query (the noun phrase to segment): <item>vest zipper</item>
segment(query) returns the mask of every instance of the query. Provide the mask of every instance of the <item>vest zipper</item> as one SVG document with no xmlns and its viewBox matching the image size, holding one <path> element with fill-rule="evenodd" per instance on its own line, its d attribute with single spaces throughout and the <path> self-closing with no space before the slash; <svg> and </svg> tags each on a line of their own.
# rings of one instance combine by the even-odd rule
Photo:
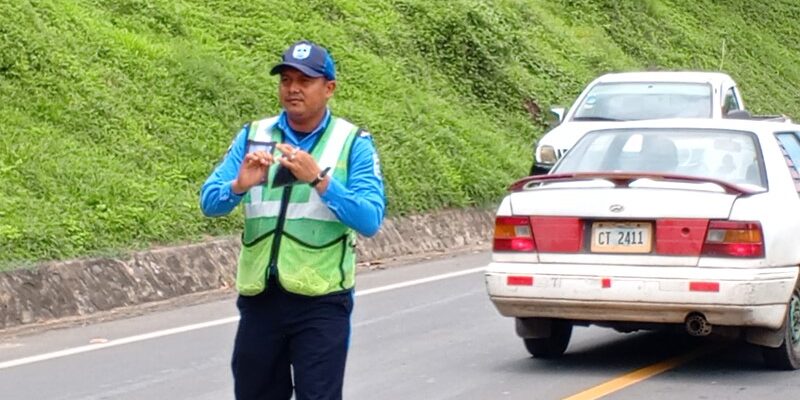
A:
<svg viewBox="0 0 800 400">
<path fill-rule="evenodd" d="M 286 186 L 283 191 L 280 210 L 273 240 L 269 265 L 271 269 L 274 268 L 274 272 L 276 276 L 279 274 L 277 263 L 279 249 L 285 223 L 286 215 L 289 203 L 289 199 L 291 194 L 292 186 Z"/>
</svg>

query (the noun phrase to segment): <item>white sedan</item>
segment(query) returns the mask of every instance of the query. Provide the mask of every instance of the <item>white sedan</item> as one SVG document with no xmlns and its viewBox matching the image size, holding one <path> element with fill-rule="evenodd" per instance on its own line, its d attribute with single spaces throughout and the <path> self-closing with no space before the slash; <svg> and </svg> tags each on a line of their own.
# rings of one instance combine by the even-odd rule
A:
<svg viewBox="0 0 800 400">
<path fill-rule="evenodd" d="M 714 332 L 739 333 L 749 342 L 762 346 L 765 362 L 774 368 L 800 369 L 800 293 L 798 283 L 800 253 L 800 125 L 736 120 L 664 120 L 618 123 L 612 127 L 587 133 L 548 175 L 528 177 L 513 184 L 497 210 L 492 261 L 485 274 L 489 297 L 502 315 L 516 318 L 516 331 L 534 357 L 558 357 L 566 351 L 573 325 L 597 324 L 626 332 L 679 325 L 692 335 L 704 336 Z"/>
</svg>

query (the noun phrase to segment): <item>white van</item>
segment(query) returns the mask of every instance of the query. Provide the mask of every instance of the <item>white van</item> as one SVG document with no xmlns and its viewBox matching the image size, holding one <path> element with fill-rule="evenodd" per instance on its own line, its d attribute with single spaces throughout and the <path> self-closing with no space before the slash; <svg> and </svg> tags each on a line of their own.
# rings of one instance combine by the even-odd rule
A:
<svg viewBox="0 0 800 400">
<path fill-rule="evenodd" d="M 606 127 L 616 121 L 626 121 L 673 118 L 748 118 L 741 95 L 733 79 L 727 74 L 715 72 L 676 72 L 659 71 L 655 72 L 635 72 L 606 74 L 596 79 L 586 87 L 569 110 L 557 107 L 550 110 L 555 117 L 557 125 L 540 139 L 534 147 L 534 161 L 530 175 L 546 173 L 564 153 L 570 149 L 578 139 L 588 131 Z"/>
</svg>

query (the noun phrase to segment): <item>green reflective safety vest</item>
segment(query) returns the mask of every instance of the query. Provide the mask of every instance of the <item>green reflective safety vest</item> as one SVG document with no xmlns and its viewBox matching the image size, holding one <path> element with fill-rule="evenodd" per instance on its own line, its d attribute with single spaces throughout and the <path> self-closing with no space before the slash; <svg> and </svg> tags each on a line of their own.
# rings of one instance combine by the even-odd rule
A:
<svg viewBox="0 0 800 400">
<path fill-rule="evenodd" d="M 267 181 L 262 185 L 252 187 L 243 197 L 245 220 L 241 250 L 237 271 L 236 285 L 240 294 L 248 296 L 259 294 L 265 290 L 270 268 L 277 268 L 278 281 L 287 290 L 293 293 L 310 296 L 317 296 L 350 289 L 354 286 L 355 272 L 355 247 L 356 233 L 338 220 L 311 186 L 303 183 L 275 188 L 270 185 L 280 164 L 276 162 L 269 168 Z M 330 166 L 329 176 L 344 184 L 347 182 L 349 156 L 358 128 L 346 120 L 332 117 L 326 129 L 317 140 L 310 152 L 322 170 Z M 276 125 L 278 117 L 253 122 L 250 126 L 247 139 L 266 142 L 274 141 L 279 143 L 283 141 L 283 133 Z M 277 148 L 274 154 L 276 158 L 282 156 Z"/>
</svg>

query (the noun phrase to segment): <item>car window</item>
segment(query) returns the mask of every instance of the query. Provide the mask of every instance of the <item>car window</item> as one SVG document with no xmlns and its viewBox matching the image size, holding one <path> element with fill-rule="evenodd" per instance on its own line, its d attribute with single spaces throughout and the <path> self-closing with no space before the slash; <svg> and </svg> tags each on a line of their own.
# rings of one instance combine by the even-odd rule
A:
<svg viewBox="0 0 800 400">
<path fill-rule="evenodd" d="M 795 169 L 800 163 L 800 139 L 799 141 L 795 133 L 788 132 L 786 133 L 779 133 L 776 135 L 779 141 L 786 152 L 794 164 Z"/>
<path fill-rule="evenodd" d="M 798 133 L 794 132 L 787 132 L 785 133 L 778 133 L 776 136 L 782 148 L 785 155 L 788 167 L 794 180 L 796 189 L 800 192 L 800 140 L 798 137 Z"/>
<path fill-rule="evenodd" d="M 583 99 L 576 110 L 573 120 L 633 120 L 671 118 L 712 118 L 712 86 L 707 84 L 683 83 L 659 83 L 649 82 L 635 83 L 625 82 L 623 83 L 603 83 L 595 85 Z"/>
<path fill-rule="evenodd" d="M 723 104 L 723 114 L 727 114 L 728 112 L 733 111 L 741 110 L 741 107 L 737 98 L 733 87 L 730 87 L 726 93 L 725 98 Z"/>
<path fill-rule="evenodd" d="M 740 184 L 750 184 L 765 187 L 762 179 L 760 150 L 752 133 L 747 132 L 720 130 L 676 129 L 654 129 L 645 129 L 601 130 L 587 133 L 564 158 L 553 172 L 558 173 L 618 171 L 631 172 L 662 172 L 710 178 Z"/>
</svg>

